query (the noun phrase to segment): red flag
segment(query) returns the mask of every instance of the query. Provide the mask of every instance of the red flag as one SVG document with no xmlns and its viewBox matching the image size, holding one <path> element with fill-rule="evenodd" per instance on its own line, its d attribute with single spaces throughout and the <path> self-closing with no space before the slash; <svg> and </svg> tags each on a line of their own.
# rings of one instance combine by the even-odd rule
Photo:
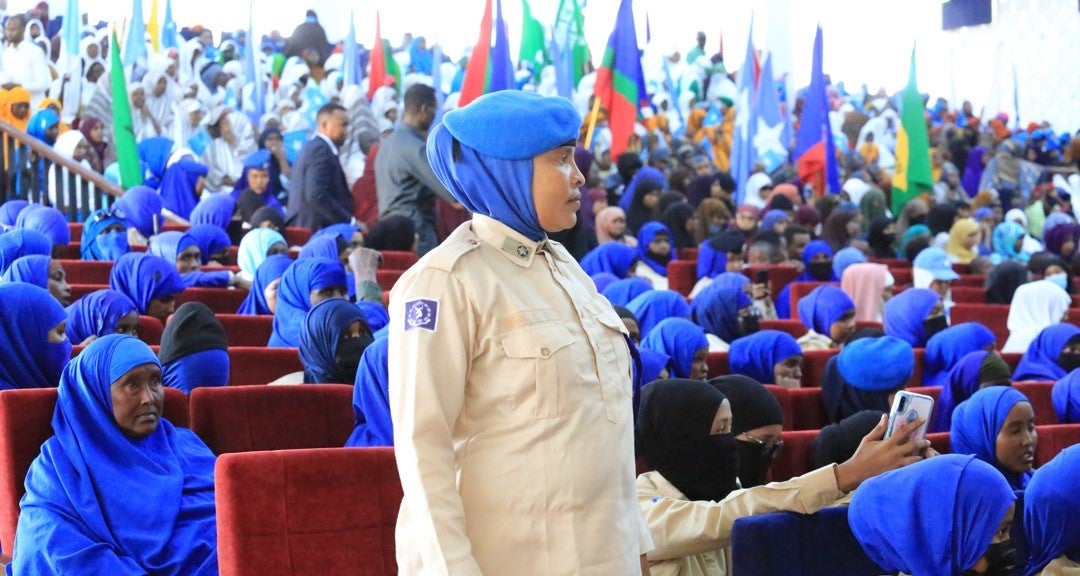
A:
<svg viewBox="0 0 1080 576">
<path fill-rule="evenodd" d="M 473 48 L 467 66 L 460 94 L 458 106 L 465 106 L 473 100 L 484 94 L 487 81 L 488 64 L 491 46 L 492 16 L 492 0 L 486 0 L 485 10 L 482 19 L 479 37 Z"/>
<path fill-rule="evenodd" d="M 622 0 L 613 31 L 610 36 L 601 65 L 597 72 L 594 95 L 608 111 L 608 126 L 612 136 L 610 158 L 617 158 L 628 146 L 640 108 L 647 100 L 633 16 L 631 0 Z"/>
<path fill-rule="evenodd" d="M 367 95 L 368 101 L 372 100 L 376 91 L 385 84 L 386 72 L 386 62 L 381 33 L 380 17 L 377 10 L 376 17 L 376 35 L 375 44 L 370 55 L 369 86 Z"/>
</svg>

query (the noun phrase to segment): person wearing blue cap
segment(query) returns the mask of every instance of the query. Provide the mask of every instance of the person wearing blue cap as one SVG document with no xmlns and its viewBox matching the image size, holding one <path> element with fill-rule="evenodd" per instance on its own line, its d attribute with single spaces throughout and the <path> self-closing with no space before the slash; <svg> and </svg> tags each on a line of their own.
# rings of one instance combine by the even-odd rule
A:
<svg viewBox="0 0 1080 576">
<path fill-rule="evenodd" d="M 856 329 L 855 316 L 856 311 L 854 302 L 842 289 L 834 285 L 824 285 L 816 288 L 800 300 L 797 306 L 799 319 L 809 331 L 797 340 L 802 351 L 835 349 L 840 347 Z"/>
<path fill-rule="evenodd" d="M 865 406 L 861 408 L 886 409 L 892 402 L 892 394 L 901 389 L 914 373 L 914 353 L 912 347 L 902 340 L 889 336 L 869 338 L 862 338 L 845 345 L 837 359 L 837 365 L 839 372 L 845 383 L 857 390 L 882 394 L 886 402 L 884 406 Z"/>
<path fill-rule="evenodd" d="M 955 304 L 951 298 L 951 289 L 952 283 L 961 277 L 953 270 L 952 263 L 948 254 L 944 249 L 936 247 L 930 247 L 920 251 L 912 263 L 913 284 L 914 288 L 928 289 L 936 293 L 941 298 L 947 318 L 949 309 Z"/>
<path fill-rule="evenodd" d="M 584 179 L 573 160 L 581 119 L 569 100 L 520 91 L 499 91 L 448 113 L 428 137 L 426 155 L 437 178 L 473 216 L 399 279 L 390 303 L 388 374 L 396 459 L 404 493 L 397 531 L 413 536 L 409 546 L 397 550 L 400 574 L 639 574 L 652 542 L 635 497 L 631 351 L 625 324 L 566 249 L 546 236 L 575 225 Z"/>
<path fill-rule="evenodd" d="M 269 150 L 261 149 L 246 157 L 243 166 L 243 172 L 234 189 L 232 196 L 236 202 L 236 208 L 243 221 L 248 222 L 256 211 L 264 206 L 269 206 L 283 212 L 284 208 L 273 194 L 267 192 L 270 188 L 270 176 L 273 159 Z"/>
</svg>

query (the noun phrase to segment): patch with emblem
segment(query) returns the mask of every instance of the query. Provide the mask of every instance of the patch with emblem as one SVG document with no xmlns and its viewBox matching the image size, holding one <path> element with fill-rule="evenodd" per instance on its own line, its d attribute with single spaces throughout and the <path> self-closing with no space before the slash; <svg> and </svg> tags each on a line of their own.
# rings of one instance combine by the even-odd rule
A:
<svg viewBox="0 0 1080 576">
<path fill-rule="evenodd" d="M 506 237 L 502 246 L 502 249 L 507 252 L 515 255 L 522 259 L 527 259 L 531 252 L 531 248 L 524 244 L 509 237 Z"/>
<path fill-rule="evenodd" d="M 438 301 L 430 299 L 415 299 L 407 302 L 405 306 L 405 324 L 404 329 L 406 332 L 416 329 L 425 330 L 431 332 L 435 332 L 437 327 L 438 309 Z"/>
</svg>

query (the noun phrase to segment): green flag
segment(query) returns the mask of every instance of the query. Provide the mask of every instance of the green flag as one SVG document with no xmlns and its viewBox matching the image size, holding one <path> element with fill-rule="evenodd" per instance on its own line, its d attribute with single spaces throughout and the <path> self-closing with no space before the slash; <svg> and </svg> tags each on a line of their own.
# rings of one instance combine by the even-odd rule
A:
<svg viewBox="0 0 1080 576">
<path fill-rule="evenodd" d="M 550 61 L 547 52 L 545 40 L 546 36 L 543 26 L 533 15 L 527 0 L 522 0 L 523 10 L 523 20 L 521 45 L 519 53 L 519 65 L 528 62 L 532 64 L 533 77 L 535 81 L 539 82 L 541 70 Z"/>
<path fill-rule="evenodd" d="M 143 184 L 143 172 L 138 153 L 126 82 L 116 33 L 113 29 L 110 45 L 110 78 L 112 98 L 113 128 L 117 159 L 120 170 L 122 188 L 126 190 L 134 186 Z"/>
<path fill-rule="evenodd" d="M 554 27 L 554 34 L 556 42 L 561 46 L 572 46 L 573 54 L 573 84 L 575 88 L 585 74 L 587 63 L 591 61 L 591 54 L 584 35 L 583 16 L 577 0 L 560 0 L 559 6 Z"/>
<path fill-rule="evenodd" d="M 917 89 L 915 52 L 913 48 L 911 58 L 909 80 L 901 95 L 902 106 L 901 117 L 901 126 L 897 134 L 895 174 L 892 183 L 891 207 L 894 214 L 899 214 L 907 202 L 920 194 L 931 191 L 933 187 L 932 167 L 929 150 L 929 140 L 924 111 L 924 99 Z"/>
<path fill-rule="evenodd" d="M 382 39 L 384 49 L 385 65 L 385 70 L 386 74 L 395 78 L 396 82 L 396 88 L 399 92 L 401 98 L 405 95 L 401 93 L 402 85 L 402 72 L 400 66 L 396 61 L 393 55 L 393 49 L 389 41 L 386 38 Z"/>
</svg>

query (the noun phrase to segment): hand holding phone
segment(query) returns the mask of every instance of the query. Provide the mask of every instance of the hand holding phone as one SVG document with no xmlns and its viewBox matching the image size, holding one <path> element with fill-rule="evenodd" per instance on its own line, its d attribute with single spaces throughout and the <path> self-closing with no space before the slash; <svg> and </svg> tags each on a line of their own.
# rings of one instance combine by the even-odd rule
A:
<svg viewBox="0 0 1080 576">
<path fill-rule="evenodd" d="M 892 407 L 890 411 L 888 424 L 885 437 L 889 438 L 901 425 L 910 423 L 921 419 L 923 423 L 905 439 L 900 443 L 905 443 L 912 440 L 921 440 L 925 439 L 930 418 L 933 410 L 934 402 L 933 397 L 902 390 L 895 395 Z"/>
</svg>

